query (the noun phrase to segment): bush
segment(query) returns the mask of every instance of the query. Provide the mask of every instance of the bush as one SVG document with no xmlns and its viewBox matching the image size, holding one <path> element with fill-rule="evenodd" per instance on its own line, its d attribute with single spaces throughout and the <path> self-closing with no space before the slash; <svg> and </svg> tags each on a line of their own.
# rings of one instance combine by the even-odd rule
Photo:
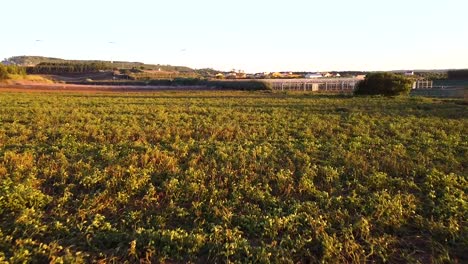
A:
<svg viewBox="0 0 468 264">
<path fill-rule="evenodd" d="M 14 65 L 6 65 L 0 64 L 0 80 L 5 80 L 10 79 L 10 74 L 15 75 L 26 75 L 26 71 L 25 68 Z"/>
<path fill-rule="evenodd" d="M 24 68 L 15 65 L 9 66 L 7 66 L 0 64 L 0 80 L 4 80 L 9 79 L 9 74 L 16 75 L 25 75 L 26 73 Z"/>
<path fill-rule="evenodd" d="M 217 89 L 232 90 L 244 90 L 248 91 L 263 90 L 271 90 L 271 86 L 270 84 L 266 82 L 256 81 L 209 81 L 207 84 L 210 86 L 216 87 Z"/>
<path fill-rule="evenodd" d="M 217 89 L 228 90 L 246 90 L 250 91 L 261 90 L 271 90 L 271 87 L 269 83 L 258 81 L 236 81 L 238 80 L 228 81 L 204 80 L 197 78 L 177 78 L 173 80 L 152 80 L 147 83 L 150 85 L 157 85 L 180 86 L 185 86 L 198 85 L 202 86 L 213 87 Z"/>
<path fill-rule="evenodd" d="M 358 84 L 354 94 L 359 95 L 384 95 L 388 96 L 403 95 L 407 95 L 411 90 L 413 81 L 405 76 L 391 73 L 371 73 L 366 76 L 366 78 Z"/>
<path fill-rule="evenodd" d="M 5 66 L 4 66 L 0 64 L 0 80 L 4 80 L 8 78 L 8 72 Z"/>
<path fill-rule="evenodd" d="M 181 86 L 188 85 L 199 85 L 204 83 L 203 80 L 202 80 L 198 78 L 176 78 L 172 80 L 173 85 L 183 85 Z"/>
<path fill-rule="evenodd" d="M 14 65 L 10 65 L 12 66 L 6 66 L 6 69 L 9 74 L 20 75 L 25 75 L 26 73 L 25 69 L 22 67 Z"/>
</svg>

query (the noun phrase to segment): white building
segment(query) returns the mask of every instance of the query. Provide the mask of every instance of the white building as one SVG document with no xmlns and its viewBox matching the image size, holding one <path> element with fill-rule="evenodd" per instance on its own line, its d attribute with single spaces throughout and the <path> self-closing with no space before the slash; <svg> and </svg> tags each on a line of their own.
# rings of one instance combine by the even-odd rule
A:
<svg viewBox="0 0 468 264">
<path fill-rule="evenodd" d="M 309 79 L 320 78 L 322 77 L 322 75 L 318 73 L 309 73 L 305 75 L 305 78 Z"/>
<path fill-rule="evenodd" d="M 255 73 L 254 75 L 254 78 L 261 79 L 268 77 L 270 74 L 269 72 L 263 72 L 259 73 Z"/>
</svg>

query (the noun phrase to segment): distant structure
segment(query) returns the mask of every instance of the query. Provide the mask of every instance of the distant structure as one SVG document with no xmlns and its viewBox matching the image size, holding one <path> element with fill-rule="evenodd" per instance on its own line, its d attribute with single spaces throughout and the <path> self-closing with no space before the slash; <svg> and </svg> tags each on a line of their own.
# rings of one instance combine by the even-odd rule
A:
<svg viewBox="0 0 468 264">
<path fill-rule="evenodd" d="M 256 73 L 254 74 L 254 78 L 258 79 L 262 79 L 266 78 L 271 74 L 268 72 L 262 72 L 260 73 Z"/>
<path fill-rule="evenodd" d="M 237 79 L 237 73 L 234 71 L 232 71 L 227 73 L 223 76 L 227 79 Z"/>
<path fill-rule="evenodd" d="M 307 91 L 330 92 L 347 93 L 351 93 L 359 82 L 356 78 L 310 78 L 306 79 L 268 79 L 264 81 L 271 85 L 272 90 L 289 91 Z"/>
<path fill-rule="evenodd" d="M 306 79 L 312 79 L 321 78 L 322 76 L 322 74 L 316 73 L 307 73 L 305 76 Z"/>
<path fill-rule="evenodd" d="M 414 82 L 413 85 L 412 89 L 432 89 L 433 87 L 433 81 L 429 80 L 418 80 Z"/>
<path fill-rule="evenodd" d="M 270 74 L 270 78 L 280 78 L 284 76 L 279 72 L 274 72 Z"/>
<path fill-rule="evenodd" d="M 406 76 L 414 76 L 414 72 L 412 71 L 408 71 L 403 74 Z"/>
</svg>

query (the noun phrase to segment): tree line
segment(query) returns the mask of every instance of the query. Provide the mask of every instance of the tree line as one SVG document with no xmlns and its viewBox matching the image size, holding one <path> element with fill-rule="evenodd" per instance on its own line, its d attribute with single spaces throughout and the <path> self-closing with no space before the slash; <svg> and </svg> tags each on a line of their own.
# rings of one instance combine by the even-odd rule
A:
<svg viewBox="0 0 468 264">
<path fill-rule="evenodd" d="M 113 68 L 111 64 L 103 62 L 78 63 L 68 62 L 52 63 L 54 62 L 44 62 L 32 67 L 27 67 L 27 73 L 32 74 L 50 74 L 73 73 L 94 73 L 98 72 L 102 70 L 109 70 Z"/>
</svg>

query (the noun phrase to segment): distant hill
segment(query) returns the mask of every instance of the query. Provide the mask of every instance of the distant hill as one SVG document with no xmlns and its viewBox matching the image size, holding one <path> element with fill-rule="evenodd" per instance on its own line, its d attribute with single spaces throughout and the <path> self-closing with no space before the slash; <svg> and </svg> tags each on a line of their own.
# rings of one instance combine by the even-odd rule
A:
<svg viewBox="0 0 468 264">
<path fill-rule="evenodd" d="M 65 60 L 57 58 L 52 58 L 37 56 L 15 56 L 4 60 L 4 63 L 17 65 L 20 66 L 34 66 L 42 62 L 48 62 L 53 63 L 58 62 L 62 62 Z"/>
<path fill-rule="evenodd" d="M 68 60 L 59 58 L 55 58 L 38 56 L 15 56 L 7 59 L 2 63 L 11 64 L 20 66 L 24 66 L 33 67 L 39 64 L 44 63 L 59 63 L 82 64 L 86 64 L 97 63 L 109 65 L 109 68 L 128 69 L 136 68 L 140 69 L 151 70 L 156 70 L 172 72 L 194 72 L 195 70 L 185 66 L 159 65 L 161 64 L 147 64 L 139 62 L 116 61 L 110 62 L 111 61 L 93 60 Z"/>
</svg>

